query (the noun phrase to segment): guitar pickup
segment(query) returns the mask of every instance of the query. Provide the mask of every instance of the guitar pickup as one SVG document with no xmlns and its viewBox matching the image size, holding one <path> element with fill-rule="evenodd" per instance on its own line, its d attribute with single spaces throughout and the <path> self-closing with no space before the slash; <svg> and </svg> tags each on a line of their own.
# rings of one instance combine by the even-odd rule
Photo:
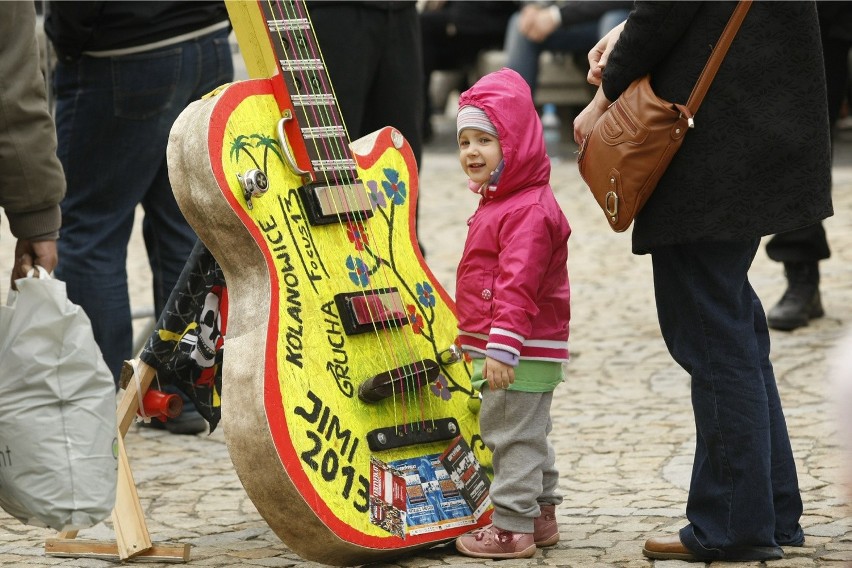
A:
<svg viewBox="0 0 852 568">
<path fill-rule="evenodd" d="M 366 436 L 369 448 L 373 451 L 387 450 L 414 445 L 427 444 L 434 442 L 454 439 L 461 432 L 458 423 L 454 418 L 444 418 L 377 429 L 368 432 Z"/>
<path fill-rule="evenodd" d="M 373 210 L 370 198 L 360 179 L 353 182 L 343 180 L 338 185 L 317 182 L 307 184 L 299 188 L 299 193 L 305 206 L 306 214 L 311 225 L 325 225 L 335 223 L 342 224 L 366 220 L 373 216 Z"/>
<path fill-rule="evenodd" d="M 368 403 L 374 403 L 398 394 L 402 394 L 406 389 L 411 390 L 413 386 L 420 387 L 435 381 L 439 375 L 440 367 L 435 361 L 428 359 L 427 359 L 381 373 L 364 381 L 359 387 L 358 392 L 359 399 Z"/>
<path fill-rule="evenodd" d="M 391 328 L 398 328 L 410 322 L 404 312 L 402 299 L 398 292 L 395 288 L 384 289 L 349 293 L 337 294 L 334 298 L 344 330 L 349 336 Z"/>
</svg>

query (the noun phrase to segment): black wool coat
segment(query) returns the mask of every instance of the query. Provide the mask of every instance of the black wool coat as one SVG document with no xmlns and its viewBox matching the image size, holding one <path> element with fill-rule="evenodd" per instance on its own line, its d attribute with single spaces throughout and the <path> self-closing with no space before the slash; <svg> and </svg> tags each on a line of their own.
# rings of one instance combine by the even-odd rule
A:
<svg viewBox="0 0 852 568">
<path fill-rule="evenodd" d="M 830 143 L 824 72 L 815 2 L 754 2 L 695 118 L 695 128 L 688 131 L 684 143 L 639 216 L 633 230 L 633 251 L 640 255 L 657 246 L 704 241 L 746 240 L 803 227 L 832 215 L 830 191 Z M 615 100 L 631 81 L 650 73 L 657 96 L 684 104 L 737 2 L 636 2 L 603 73 L 603 88 L 608 99 Z"/>
</svg>

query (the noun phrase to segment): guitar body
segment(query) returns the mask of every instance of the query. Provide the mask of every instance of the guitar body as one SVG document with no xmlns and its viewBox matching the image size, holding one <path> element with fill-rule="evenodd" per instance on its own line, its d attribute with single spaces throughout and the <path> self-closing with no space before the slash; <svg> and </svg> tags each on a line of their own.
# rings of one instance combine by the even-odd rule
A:
<svg viewBox="0 0 852 568">
<path fill-rule="evenodd" d="M 186 109 L 173 126 L 168 149 L 169 172 L 176 198 L 191 225 L 222 267 L 229 293 L 228 329 L 224 345 L 222 417 L 229 453 L 249 497 L 281 540 L 305 559 L 336 565 L 355 565 L 385 559 L 448 540 L 491 521 L 487 490 L 490 456 L 479 435 L 477 395 L 470 386 L 470 366 L 464 361 L 450 362 L 457 324 L 451 299 L 429 271 L 416 244 L 414 221 L 418 182 L 413 154 L 400 133 L 389 126 L 350 145 L 359 182 L 341 189 L 342 200 L 369 201 L 369 213 L 341 213 L 338 220 L 311 222 L 309 176 L 285 158 L 289 152 L 297 162 L 310 166 L 296 121 L 289 122 L 276 140 L 276 124 L 299 111 L 273 79 L 254 79 L 228 85 Z M 261 170 L 268 182 L 266 192 L 248 195 L 244 179 Z"/>
</svg>

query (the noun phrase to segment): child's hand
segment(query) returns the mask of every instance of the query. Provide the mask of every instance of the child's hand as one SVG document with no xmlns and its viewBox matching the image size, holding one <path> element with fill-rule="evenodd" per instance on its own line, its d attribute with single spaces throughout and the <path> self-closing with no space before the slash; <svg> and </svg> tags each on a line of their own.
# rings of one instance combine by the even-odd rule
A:
<svg viewBox="0 0 852 568">
<path fill-rule="evenodd" d="M 513 367 L 491 358 L 486 357 L 482 373 L 484 378 L 488 383 L 491 390 L 507 389 L 515 380 Z"/>
</svg>

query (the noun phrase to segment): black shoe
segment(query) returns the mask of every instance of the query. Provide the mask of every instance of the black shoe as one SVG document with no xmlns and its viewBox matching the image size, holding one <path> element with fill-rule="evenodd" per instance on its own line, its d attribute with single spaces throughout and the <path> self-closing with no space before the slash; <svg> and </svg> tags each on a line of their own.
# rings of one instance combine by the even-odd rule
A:
<svg viewBox="0 0 852 568">
<path fill-rule="evenodd" d="M 788 286 L 784 294 L 777 304 L 768 312 L 767 317 L 769 328 L 785 331 L 790 331 L 808 325 L 809 321 L 824 315 L 819 288 L 819 273 L 817 261 L 807 263 L 785 263 L 785 272 L 788 282 Z"/>
<path fill-rule="evenodd" d="M 198 412 L 195 408 L 184 409 L 176 418 L 170 418 L 164 422 L 157 418 L 153 418 L 148 422 L 139 423 L 143 427 L 147 427 L 155 429 L 165 430 L 173 434 L 192 435 L 202 433 L 207 430 L 207 422 Z"/>
</svg>

